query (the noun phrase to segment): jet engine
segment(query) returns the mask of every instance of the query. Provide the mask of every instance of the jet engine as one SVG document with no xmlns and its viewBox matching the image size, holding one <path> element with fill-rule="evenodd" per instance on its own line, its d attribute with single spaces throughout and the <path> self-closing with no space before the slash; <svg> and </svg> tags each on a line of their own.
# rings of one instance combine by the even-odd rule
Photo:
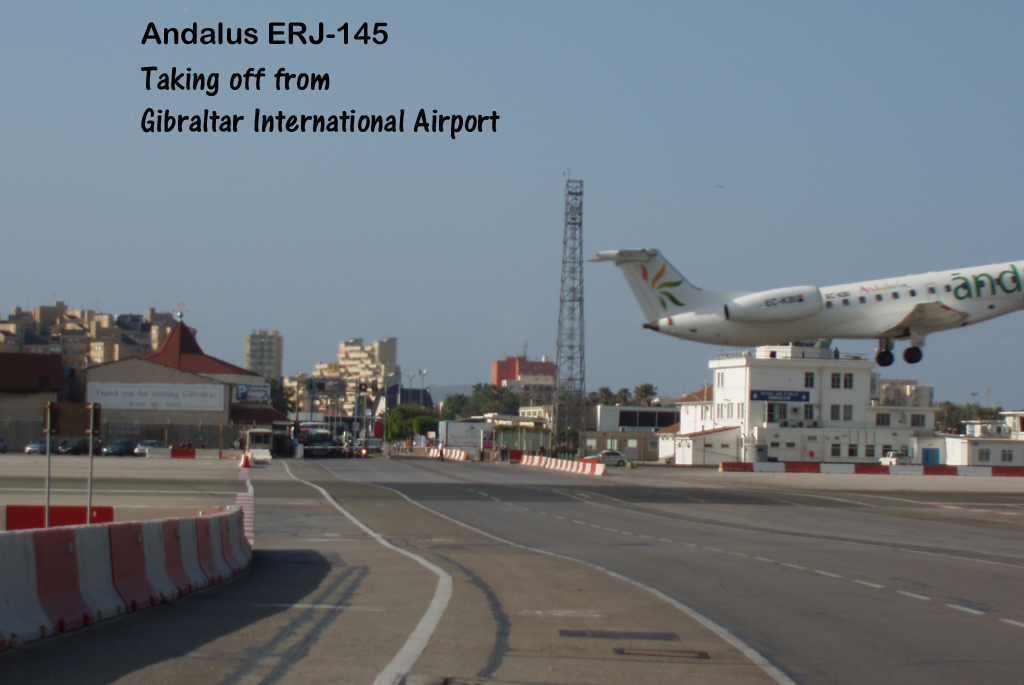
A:
<svg viewBox="0 0 1024 685">
<path fill-rule="evenodd" d="M 810 317 L 820 312 L 823 307 L 820 291 L 814 285 L 782 288 L 743 295 L 724 305 L 724 314 L 727 320 L 748 323 L 775 322 L 788 322 Z"/>
</svg>

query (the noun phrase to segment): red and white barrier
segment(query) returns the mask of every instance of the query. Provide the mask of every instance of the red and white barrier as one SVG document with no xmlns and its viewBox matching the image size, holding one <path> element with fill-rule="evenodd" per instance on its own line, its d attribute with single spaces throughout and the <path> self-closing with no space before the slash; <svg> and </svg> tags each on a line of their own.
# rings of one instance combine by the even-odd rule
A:
<svg viewBox="0 0 1024 685">
<path fill-rule="evenodd" d="M 165 601 L 242 572 L 249 564 L 253 553 L 244 535 L 242 510 L 236 509 L 227 513 L 144 522 L 95 524 L 0 532 L 0 650 Z"/>
<path fill-rule="evenodd" d="M 1004 477 L 1024 477 L 1024 467 L 1000 466 L 908 465 L 852 464 L 781 462 L 722 462 L 719 469 L 722 472 L 793 473 L 851 474 L 862 475 L 903 475 L 946 476 Z"/>
<path fill-rule="evenodd" d="M 238 449 L 194 448 L 175 448 L 147 448 L 146 458 L 160 458 L 164 459 L 168 458 L 179 459 L 230 459 L 237 460 L 241 458 L 243 451 Z"/>
<path fill-rule="evenodd" d="M 587 475 L 604 475 L 606 466 L 603 464 L 586 461 L 575 461 L 551 458 L 534 455 L 523 455 L 521 464 L 528 466 L 536 466 L 558 471 Z"/>
<path fill-rule="evenodd" d="M 443 451 L 445 460 L 459 461 L 467 460 L 468 456 L 467 452 L 463 450 L 455 448 L 445 448 Z M 437 448 L 431 448 L 428 453 L 429 458 L 440 458 L 442 450 Z"/>
</svg>

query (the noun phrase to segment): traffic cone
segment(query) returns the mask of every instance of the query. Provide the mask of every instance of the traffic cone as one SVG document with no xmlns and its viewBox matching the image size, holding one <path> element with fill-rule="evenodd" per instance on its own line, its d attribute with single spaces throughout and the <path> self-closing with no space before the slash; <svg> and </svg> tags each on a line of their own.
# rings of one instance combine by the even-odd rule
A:
<svg viewBox="0 0 1024 685">
<path fill-rule="evenodd" d="M 242 456 L 240 464 L 240 468 L 251 468 L 250 456 L 248 452 L 244 452 Z"/>
</svg>

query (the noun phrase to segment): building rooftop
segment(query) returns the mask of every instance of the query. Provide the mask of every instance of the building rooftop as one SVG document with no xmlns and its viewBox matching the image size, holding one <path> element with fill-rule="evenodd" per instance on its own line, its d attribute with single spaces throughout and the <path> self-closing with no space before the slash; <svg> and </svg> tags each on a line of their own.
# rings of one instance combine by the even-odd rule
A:
<svg viewBox="0 0 1024 685">
<path fill-rule="evenodd" d="M 260 377 L 258 374 L 205 354 L 197 342 L 191 330 L 179 320 L 156 351 L 143 356 L 142 359 L 187 372 L 205 375 L 242 375 Z"/>
</svg>

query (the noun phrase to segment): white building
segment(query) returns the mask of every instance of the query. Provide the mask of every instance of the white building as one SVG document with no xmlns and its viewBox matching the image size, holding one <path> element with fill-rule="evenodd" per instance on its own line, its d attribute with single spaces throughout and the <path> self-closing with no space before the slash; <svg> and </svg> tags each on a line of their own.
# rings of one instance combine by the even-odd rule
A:
<svg viewBox="0 0 1024 685">
<path fill-rule="evenodd" d="M 945 464 L 959 466 L 1024 466 L 1024 412 L 1020 411 L 1002 412 L 1003 421 L 965 421 L 965 434 L 961 436 L 945 436 Z"/>
<path fill-rule="evenodd" d="M 871 463 L 890 451 L 913 455 L 915 439 L 934 435 L 934 407 L 883 406 L 879 400 L 878 378 L 873 358 L 854 355 L 841 356 L 830 348 L 799 345 L 760 347 L 753 351 L 724 355 L 708 362 L 714 377 L 712 392 L 680 404 L 680 426 L 677 433 L 661 435 L 660 458 L 680 464 L 716 464 L 726 461 L 771 461 Z"/>
</svg>

